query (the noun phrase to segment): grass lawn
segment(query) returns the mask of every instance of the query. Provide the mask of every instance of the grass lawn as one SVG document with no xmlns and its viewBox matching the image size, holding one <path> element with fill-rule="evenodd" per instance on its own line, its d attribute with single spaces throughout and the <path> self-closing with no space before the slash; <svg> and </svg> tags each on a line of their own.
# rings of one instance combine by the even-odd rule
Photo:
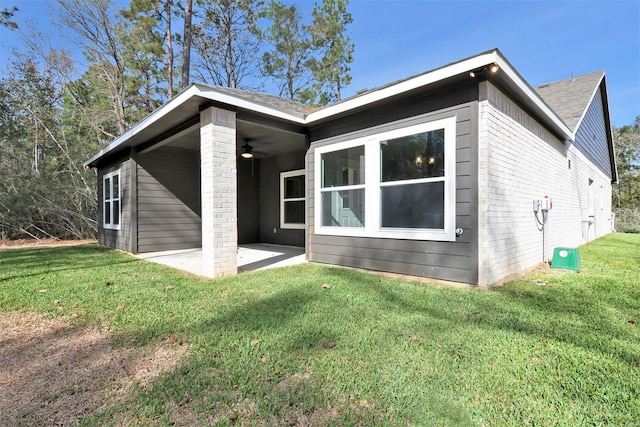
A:
<svg viewBox="0 0 640 427">
<path fill-rule="evenodd" d="M 190 345 L 185 364 L 157 378 L 150 386 L 131 389 L 129 397 L 84 418 L 82 425 L 108 425 L 118 419 L 149 425 L 169 425 L 183 418 L 204 425 L 514 425 L 598 425 L 627 426 L 640 424 L 640 235 L 613 234 L 580 249 L 582 269 L 577 273 L 554 270 L 541 271 L 488 291 L 462 289 L 389 279 L 341 268 L 312 264 L 244 274 L 224 279 L 204 280 L 95 245 L 44 249 L 19 249 L 0 251 L 0 311 L 26 310 L 70 318 L 75 325 L 98 325 L 113 333 L 115 346 L 140 346 L 170 340 Z"/>
</svg>

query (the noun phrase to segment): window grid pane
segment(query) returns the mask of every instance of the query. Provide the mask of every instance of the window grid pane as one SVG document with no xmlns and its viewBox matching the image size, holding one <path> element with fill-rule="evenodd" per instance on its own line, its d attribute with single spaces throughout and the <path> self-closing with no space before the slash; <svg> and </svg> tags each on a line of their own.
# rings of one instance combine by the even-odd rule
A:
<svg viewBox="0 0 640 427">
<path fill-rule="evenodd" d="M 284 196 L 285 200 L 293 198 L 303 198 L 305 191 L 304 183 L 305 177 L 304 175 L 298 175 L 300 176 L 295 176 L 284 178 L 285 183 L 284 188 Z"/>
<path fill-rule="evenodd" d="M 111 200 L 111 178 L 109 177 L 104 179 L 104 200 L 107 201 Z"/>
<path fill-rule="evenodd" d="M 345 227 L 365 227 L 365 189 L 358 189 L 356 190 L 328 191 L 322 193 L 322 226 Z"/>
<path fill-rule="evenodd" d="M 111 223 L 111 203 L 110 201 L 106 201 L 104 205 L 104 221 L 106 225 L 110 225 Z"/>
<path fill-rule="evenodd" d="M 383 141 L 380 142 L 381 158 L 381 182 L 427 178 L 444 176 L 444 128 L 433 131 L 425 132 Z"/>
<path fill-rule="evenodd" d="M 381 194 L 380 200 L 381 208 L 381 227 L 398 228 L 444 229 L 444 182 L 427 182 L 429 183 L 410 184 L 384 187 L 380 188 Z"/>
<path fill-rule="evenodd" d="M 284 222 L 287 224 L 305 224 L 305 204 L 304 200 L 300 201 L 286 201 L 284 205 Z"/>
<path fill-rule="evenodd" d="M 322 171 L 322 180 L 321 187 L 326 188 L 365 184 L 365 165 L 364 146 L 359 146 L 327 153 L 321 155 Z"/>
<path fill-rule="evenodd" d="M 114 200 L 113 203 L 113 219 L 112 224 L 115 225 L 119 225 L 120 221 L 120 204 L 119 200 Z"/>
<path fill-rule="evenodd" d="M 112 195 L 113 193 L 113 198 L 118 198 L 120 197 L 119 178 L 119 174 L 115 174 L 112 178 L 113 188 Z"/>
</svg>

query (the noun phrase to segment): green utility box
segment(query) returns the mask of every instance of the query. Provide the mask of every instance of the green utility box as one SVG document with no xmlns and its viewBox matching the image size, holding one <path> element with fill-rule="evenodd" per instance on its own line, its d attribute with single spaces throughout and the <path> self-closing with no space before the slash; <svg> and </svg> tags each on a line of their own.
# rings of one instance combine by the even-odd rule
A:
<svg viewBox="0 0 640 427">
<path fill-rule="evenodd" d="M 579 252 L 577 248 L 569 248 L 559 247 L 555 248 L 551 264 L 551 268 L 564 269 L 576 271 L 580 268 L 580 261 Z"/>
</svg>

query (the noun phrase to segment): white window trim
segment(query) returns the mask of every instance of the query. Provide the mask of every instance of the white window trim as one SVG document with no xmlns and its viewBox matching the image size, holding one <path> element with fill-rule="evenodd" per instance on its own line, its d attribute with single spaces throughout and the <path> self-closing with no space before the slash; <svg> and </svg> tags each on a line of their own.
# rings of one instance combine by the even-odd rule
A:
<svg viewBox="0 0 640 427">
<path fill-rule="evenodd" d="M 306 196 L 298 198 L 289 198 L 285 200 L 284 196 L 285 194 L 285 179 L 294 176 L 305 176 L 305 169 L 296 170 L 285 172 L 280 172 L 280 229 L 305 229 L 306 225 L 306 213 L 304 217 L 305 222 L 301 224 L 295 223 L 285 223 L 285 203 L 289 201 L 305 201 L 305 213 L 307 204 L 306 201 Z M 305 181 L 305 196 L 306 194 L 306 179 Z"/>
<path fill-rule="evenodd" d="M 107 229 L 120 230 L 122 221 L 122 201 L 121 203 L 122 195 L 122 188 L 121 171 L 122 170 L 118 169 L 107 174 L 103 175 L 102 181 L 103 185 L 102 203 L 103 213 L 103 228 Z M 119 210 L 118 214 L 119 222 L 118 224 L 108 223 L 106 221 L 106 211 L 105 207 L 106 203 L 105 196 L 105 183 L 107 179 L 110 179 L 110 184 L 112 181 L 112 177 L 118 175 L 119 191 L 119 197 L 115 198 L 112 197 L 110 201 L 110 217 L 113 222 L 113 201 L 116 200 L 120 203 L 118 203 Z"/>
<path fill-rule="evenodd" d="M 314 155 L 315 172 L 314 179 L 314 212 L 315 234 L 326 235 L 418 240 L 455 241 L 456 201 L 456 116 L 393 130 L 386 131 L 316 148 Z M 388 183 L 381 183 L 380 150 L 379 145 L 381 141 L 442 129 L 445 131 L 445 163 L 444 186 L 445 203 L 444 208 L 444 229 L 381 228 L 380 190 L 381 186 L 406 184 L 407 181 Z M 365 227 L 335 227 L 322 225 L 322 175 L 321 155 L 357 146 L 365 146 L 365 184 L 354 186 L 334 187 L 330 190 L 365 188 Z M 427 178 L 413 181 L 411 183 L 442 181 L 442 178 Z"/>
</svg>

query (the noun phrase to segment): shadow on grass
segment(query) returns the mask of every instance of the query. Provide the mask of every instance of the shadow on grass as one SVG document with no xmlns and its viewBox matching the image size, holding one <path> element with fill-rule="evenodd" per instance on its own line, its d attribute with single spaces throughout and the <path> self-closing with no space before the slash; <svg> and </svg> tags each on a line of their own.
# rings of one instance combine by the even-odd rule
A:
<svg viewBox="0 0 640 427">
<path fill-rule="evenodd" d="M 398 347 L 399 341 L 383 339 L 374 356 L 358 348 L 360 342 L 354 339 L 354 333 L 362 339 L 362 329 L 371 314 L 378 311 L 399 313 L 414 310 L 424 313 L 424 308 L 397 295 L 385 286 L 381 289 L 377 277 L 341 269 L 331 269 L 328 274 L 335 283 L 331 289 L 322 288 L 322 283 L 310 283 L 292 273 L 290 289 L 285 282 L 275 293 L 216 308 L 217 313 L 182 327 L 170 324 L 131 331 L 138 340 L 152 340 L 174 334 L 202 344 L 200 351 L 192 356 L 189 370 L 168 376 L 146 397 L 153 399 L 158 390 L 175 389 L 177 381 L 181 392 L 174 394 L 176 402 L 187 389 L 192 397 L 209 389 L 201 399 L 209 399 L 208 393 L 218 393 L 215 399 L 226 402 L 228 409 L 233 409 L 233 392 L 244 397 L 234 396 L 240 401 L 246 398 L 258 401 L 264 413 L 276 417 L 275 424 L 280 425 L 288 411 L 298 409 L 311 418 L 317 416 L 317 411 L 324 411 L 328 402 L 336 405 L 335 396 L 325 398 L 328 389 L 342 389 L 347 401 L 350 393 L 376 396 L 384 389 L 393 390 L 395 379 L 385 376 L 380 390 L 369 390 L 367 373 L 351 371 L 361 357 L 368 370 L 374 369 L 371 360 L 388 360 L 387 351 Z M 462 405 L 429 392 L 425 386 L 419 396 L 410 397 L 410 391 L 399 390 L 396 405 L 419 406 L 411 409 L 392 408 L 397 418 L 392 422 L 383 398 L 371 409 L 356 403 L 343 402 L 334 421 L 341 420 L 337 425 L 392 425 L 403 420 L 408 413 L 419 423 L 454 425 L 472 425 L 470 414 Z M 333 365 L 342 375 L 353 376 L 343 384 L 325 384 L 327 377 L 314 377 L 304 382 L 304 388 L 298 383 L 306 368 L 300 363 L 313 365 L 317 363 Z M 368 305 L 356 294 L 370 292 L 382 294 Z M 200 372 L 215 372 L 214 379 L 203 379 Z M 385 332 L 380 330 L 367 338 L 374 346 L 377 334 Z M 223 287 L 230 287 L 240 279 L 231 278 Z M 357 302 L 353 303 L 348 298 L 355 293 Z M 258 275 L 246 279 L 259 282 Z M 198 384 L 197 390 L 184 383 Z M 446 317 L 445 310 L 434 315 Z M 299 395 L 294 398 L 287 395 L 295 392 Z"/>
<path fill-rule="evenodd" d="M 0 282 L 14 280 L 42 274 L 48 274 L 65 271 L 84 270 L 91 268 L 133 263 L 139 261 L 134 258 L 127 259 L 123 258 L 115 262 L 111 256 L 108 260 L 101 259 L 115 252 L 111 249 L 94 244 L 86 244 L 74 246 L 51 248 L 35 248 L 0 250 Z M 3 271 L 20 271 L 20 274 L 6 275 L 1 273 Z"/>
<path fill-rule="evenodd" d="M 437 292 L 439 296 L 432 298 L 416 298 L 414 294 L 398 291 L 388 286 L 384 286 L 373 276 L 367 280 L 347 269 L 330 269 L 331 274 L 349 282 L 360 277 L 358 286 L 366 292 L 374 292 L 381 296 L 381 307 L 396 312 L 423 314 L 440 321 L 441 328 L 462 327 L 466 324 L 473 324 L 485 328 L 522 333 L 542 339 L 549 339 L 570 344 L 609 357 L 613 355 L 631 367 L 640 367 L 640 354 L 619 343 L 626 341 L 637 341 L 638 333 L 628 317 L 620 316 L 611 316 L 611 312 L 637 312 L 640 305 L 640 289 L 629 288 L 623 297 L 611 296 L 625 291 L 613 288 L 619 285 L 614 279 L 604 280 L 587 280 L 581 284 L 571 286 L 563 285 L 563 281 L 577 277 L 572 273 L 566 273 L 562 276 L 556 276 L 553 286 L 539 286 L 533 283 L 511 283 L 486 292 L 480 292 L 469 297 L 472 291 L 452 289 L 447 292 Z M 468 312 L 461 312 L 467 306 Z"/>
<path fill-rule="evenodd" d="M 589 277 L 568 274 L 549 277 L 550 286 L 538 286 L 533 282 L 515 282 L 487 292 L 442 288 L 419 284 L 400 283 L 348 269 L 307 265 L 289 268 L 276 273 L 250 273 L 222 280 L 190 282 L 184 286 L 189 291 L 173 302 L 150 301 L 144 307 L 149 318 L 163 311 L 163 304 L 173 304 L 181 313 L 172 318 L 168 314 L 149 321 L 142 315 L 126 327 L 124 334 L 134 335 L 139 343 L 161 340 L 172 335 L 184 336 L 197 345 L 188 367 L 167 375 L 145 395 L 144 407 L 162 406 L 168 393 L 176 404 L 188 393 L 215 404 L 218 398 L 231 409 L 245 398 L 257 402 L 269 414 L 278 414 L 283 421 L 282 407 L 300 408 L 309 417 L 326 402 L 325 378 L 318 378 L 297 389 L 291 377 L 319 358 L 333 364 L 350 385 L 341 387 L 346 394 L 360 391 L 351 378 L 359 364 L 334 358 L 344 348 L 351 346 L 342 356 L 356 359 L 371 368 L 371 360 L 393 363 L 392 356 L 380 355 L 386 351 L 412 352 L 407 340 L 414 326 L 429 323 L 434 339 L 452 339 L 454 346 L 462 342 L 466 333 L 478 334 L 478 330 L 511 332 L 571 345 L 638 367 L 640 361 L 637 352 L 637 329 L 622 314 L 638 312 L 638 289 L 626 282 L 627 292 L 616 288 L 615 277 L 595 278 L 571 284 L 569 278 Z M 445 424 L 471 425 L 467 409 L 438 396 L 422 396 L 420 402 L 429 408 L 415 409 L 394 409 L 397 417 L 412 413 L 414 422 L 445 419 Z M 89 268 L 108 250 L 88 245 L 78 251 L 58 249 L 44 257 L 43 271 Z M 377 334 L 391 334 L 392 338 L 372 350 L 378 353 L 375 360 L 351 342 L 353 331 L 370 336 L 370 342 L 375 342 Z M 382 423 L 393 424 L 385 415 L 374 411 L 340 418 L 344 424 Z M 21 261 L 15 256 L 13 268 L 34 264 L 39 257 L 25 252 Z M 293 400 L 288 395 L 297 390 L 313 395 L 312 402 Z M 128 284 L 134 289 L 151 278 L 142 275 Z M 123 257 L 114 257 L 104 264 L 135 262 Z M 428 379 L 419 378 L 424 384 L 423 395 L 430 391 Z M 389 400 L 381 410 L 386 410 L 399 403 Z M 200 292 L 205 300 L 201 301 L 188 292 Z M 219 297 L 228 289 L 233 297 Z M 360 377 L 377 372 L 356 372 Z M 163 290 L 168 282 L 164 277 L 160 285 Z M 396 384 L 386 378 L 388 389 Z M 323 288 L 323 280 L 332 288 Z M 366 329 L 370 324 L 379 330 Z M 243 292 L 253 294 L 244 299 Z M 368 388 L 363 393 L 375 393 Z"/>
</svg>

